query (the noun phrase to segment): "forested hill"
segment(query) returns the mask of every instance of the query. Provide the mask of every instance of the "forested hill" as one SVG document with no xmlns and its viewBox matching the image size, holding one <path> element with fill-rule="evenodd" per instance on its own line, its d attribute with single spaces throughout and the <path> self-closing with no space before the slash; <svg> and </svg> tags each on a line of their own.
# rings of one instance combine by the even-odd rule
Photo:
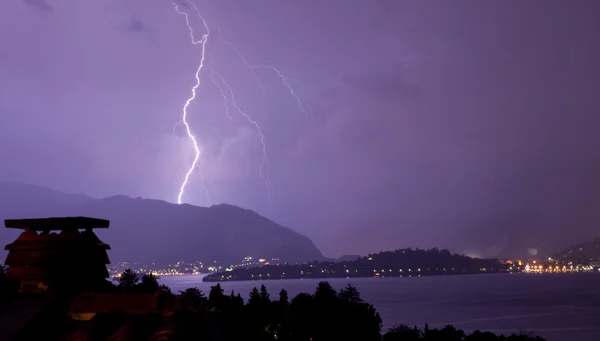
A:
<svg viewBox="0 0 600 341">
<path fill-rule="evenodd" d="M 553 259 L 554 258 L 563 262 L 571 262 L 575 264 L 587 265 L 593 263 L 600 263 L 600 237 L 596 238 L 596 239 L 575 245 L 571 246 L 564 250 L 553 255 Z"/>
<path fill-rule="evenodd" d="M 507 268 L 496 259 L 481 259 L 468 257 L 463 255 L 453 254 L 447 250 L 439 250 L 434 248 L 429 250 L 411 249 L 403 249 L 372 254 L 353 261 L 339 262 L 313 262 L 296 265 L 282 265 L 276 266 L 268 265 L 257 268 L 239 268 L 228 272 L 218 273 L 205 277 L 204 281 L 212 282 L 217 281 L 230 281 L 272 279 L 325 278 L 348 277 L 388 277 L 411 276 L 440 275 L 466 274 L 502 272 Z"/>
</svg>

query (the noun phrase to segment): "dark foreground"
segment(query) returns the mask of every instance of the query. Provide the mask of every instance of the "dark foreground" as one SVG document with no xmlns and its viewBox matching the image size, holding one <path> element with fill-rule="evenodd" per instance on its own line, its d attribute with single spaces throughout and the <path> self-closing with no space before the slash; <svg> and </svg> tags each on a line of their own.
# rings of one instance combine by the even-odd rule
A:
<svg viewBox="0 0 600 341">
<path fill-rule="evenodd" d="M 292 300 L 284 288 L 272 296 L 263 285 L 250 291 L 249 297 L 246 302 L 240 293 L 225 293 L 220 284 L 211 286 L 207 296 L 199 289 L 194 287 L 179 291 L 188 308 L 187 318 L 195 326 L 186 331 L 189 337 L 216 340 L 239 340 L 243 339 L 260 340 L 362 340 L 367 341 L 384 340 L 388 341 L 399 340 L 467 340 L 471 341 L 484 340 L 545 340 L 531 335 L 513 335 L 506 337 L 478 331 L 467 333 L 450 326 L 436 329 L 426 327 L 422 329 L 401 325 L 382 332 L 382 320 L 374 306 L 364 301 L 356 287 L 348 285 L 337 291 L 327 282 L 318 282 L 312 294 L 299 292 Z M 130 274 L 121 278 L 119 286 L 121 291 L 144 291 L 159 288 L 157 281 L 150 276 L 144 276 L 141 282 L 136 283 L 134 275 Z"/>
<path fill-rule="evenodd" d="M 549 341 L 600 341 L 600 327 L 597 322 L 600 318 L 600 273 L 580 273 L 576 274 L 514 274 L 450 276 L 430 276 L 406 278 L 356 278 L 327 280 L 338 291 L 349 284 L 356 286 L 364 300 L 374 305 L 383 320 L 383 332 L 398 324 L 416 325 L 422 329 L 425 323 L 429 323 L 430 328 L 442 328 L 449 324 L 470 333 L 476 330 L 491 331 L 496 334 L 529 333 L 542 336 Z M 284 287 L 292 297 L 301 292 L 312 292 L 318 283 L 318 279 L 298 280 L 271 280 L 258 283 L 254 281 L 220 283 L 226 292 L 240 292 L 245 300 L 254 286 L 264 285 L 270 293 L 277 293 Z M 164 276 L 160 281 L 176 291 L 191 287 L 198 287 L 208 293 L 213 283 L 201 282 L 201 276 Z"/>
<path fill-rule="evenodd" d="M 133 271 L 126 271 L 110 291 L 130 300 L 137 295 L 149 294 L 173 297 L 180 307 L 169 314 L 147 314 L 136 320 L 131 320 L 124 326 L 121 321 L 124 317 L 117 311 L 107 312 L 90 321 L 89 325 L 75 333 L 68 332 L 70 340 L 83 340 L 81 335 L 104 335 L 99 339 L 110 339 L 132 328 L 136 329 L 135 335 L 153 335 L 148 340 L 156 341 L 161 340 L 272 340 L 306 341 L 315 340 L 362 340 L 366 341 L 421 340 L 475 341 L 480 340 L 545 340 L 531 335 L 513 335 L 506 337 L 478 331 L 467 333 L 450 326 L 437 329 L 425 327 L 422 331 L 415 327 L 397 326 L 382 334 L 382 321 L 374 306 L 364 301 L 356 288 L 350 284 L 337 292 L 328 282 L 319 282 L 313 294 L 301 293 L 290 299 L 286 290 L 282 290 L 273 298 L 264 285 L 251 291 L 246 303 L 239 293 L 226 294 L 219 283 L 211 287 L 207 296 L 198 288 L 188 288 L 174 295 L 167 287 L 159 284 L 156 277 L 147 274 L 140 278 Z M 55 328 L 59 320 L 47 323 L 42 321 L 29 336 L 42 337 L 46 328 Z M 5 290 L 1 291 L 5 305 L 10 299 L 9 286 L 3 285 Z M 48 321 L 52 321 L 51 316 L 47 316 Z M 64 338 L 52 338 L 60 341 Z"/>
</svg>

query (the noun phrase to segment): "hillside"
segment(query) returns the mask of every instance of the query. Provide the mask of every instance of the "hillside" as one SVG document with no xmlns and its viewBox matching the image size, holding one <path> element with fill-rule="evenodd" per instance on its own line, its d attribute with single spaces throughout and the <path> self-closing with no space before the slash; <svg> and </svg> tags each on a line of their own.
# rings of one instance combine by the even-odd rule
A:
<svg viewBox="0 0 600 341">
<path fill-rule="evenodd" d="M 581 264 L 586 265 L 592 263 L 600 263 L 600 237 L 593 240 L 574 245 L 564 250 L 553 255 L 552 257 L 563 262 L 571 262 L 574 264 Z"/>
<path fill-rule="evenodd" d="M 162 201 L 118 196 L 101 199 L 96 199 L 81 195 L 64 193 L 37 186 L 0 183 L 0 219 L 54 216 L 89 216 L 111 220 L 111 229 L 97 231 L 98 236 L 113 247 L 109 254 L 112 260 L 124 260 L 146 262 L 165 263 L 180 260 L 217 260 L 224 263 L 237 263 L 246 256 L 263 257 L 276 257 L 288 262 L 320 260 L 323 255 L 308 238 L 273 222 L 252 211 L 225 204 L 212 206 L 208 208 L 189 205 L 177 205 Z M 4 244 L 16 239 L 18 231 L 0 228 L 0 241 Z"/>
<path fill-rule="evenodd" d="M 480 259 L 451 253 L 447 250 L 439 250 L 434 248 L 429 250 L 411 249 L 403 249 L 392 251 L 387 251 L 373 254 L 350 261 L 332 262 L 333 261 L 312 262 L 307 264 L 281 265 L 266 265 L 261 267 L 239 268 L 226 272 L 214 273 L 203 278 L 203 282 L 241 281 L 271 279 L 337 278 L 362 277 L 389 277 L 472 274 L 503 272 L 507 270 L 507 266 L 494 259 Z"/>
</svg>

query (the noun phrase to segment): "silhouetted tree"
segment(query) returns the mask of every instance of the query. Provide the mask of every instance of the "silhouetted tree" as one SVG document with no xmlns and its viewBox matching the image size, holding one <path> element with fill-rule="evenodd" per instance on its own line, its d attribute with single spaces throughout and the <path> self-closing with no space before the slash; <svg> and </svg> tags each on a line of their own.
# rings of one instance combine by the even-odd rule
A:
<svg viewBox="0 0 600 341">
<path fill-rule="evenodd" d="M 421 339 L 421 333 L 416 327 L 412 328 L 406 325 L 398 325 L 400 326 L 395 326 L 389 329 L 389 330 L 383 337 L 383 341 L 417 341 Z"/>
<path fill-rule="evenodd" d="M 148 273 L 143 275 L 139 284 L 138 285 L 139 292 L 150 293 L 158 291 L 160 286 L 158 282 L 158 277 L 157 277 L 150 273 Z"/>
<path fill-rule="evenodd" d="M 127 290 L 131 290 L 138 284 L 139 280 L 138 274 L 132 270 L 130 269 L 126 269 L 121 275 L 118 280 L 118 286 L 120 289 Z"/>
<path fill-rule="evenodd" d="M 430 340 L 434 341 L 438 340 L 442 341 L 462 341 L 465 336 L 464 331 L 458 330 L 452 326 L 449 325 L 440 330 L 436 329 L 429 329 L 427 324 L 422 337 L 426 340 Z"/>
<path fill-rule="evenodd" d="M 271 302 L 270 299 L 270 295 L 267 291 L 266 287 L 263 285 L 261 285 L 260 292 L 260 300 L 262 304 L 267 304 Z"/>
<path fill-rule="evenodd" d="M 289 304 L 289 300 L 287 291 L 284 289 L 282 289 L 279 294 L 279 301 L 281 305 L 286 306 Z"/>
<path fill-rule="evenodd" d="M 217 285 L 211 286 L 211 288 L 209 294 L 209 301 L 213 301 L 216 299 L 221 299 L 224 295 L 224 291 L 219 283 L 215 284 Z"/>
<path fill-rule="evenodd" d="M 331 283 L 324 281 L 322 281 L 318 283 L 314 296 L 315 300 L 315 301 L 323 303 L 331 302 L 337 298 L 337 293 L 330 284 Z"/>
<path fill-rule="evenodd" d="M 260 304 L 261 300 L 260 294 L 257 288 L 255 286 L 251 291 L 249 297 L 248 304 L 252 306 Z"/>
<path fill-rule="evenodd" d="M 416 341 L 420 340 L 429 341 L 508 341 L 544 341 L 544 338 L 525 335 L 511 335 L 507 337 L 503 336 L 498 336 L 490 332 L 485 332 L 475 331 L 469 335 L 465 335 L 464 330 L 458 330 L 452 326 L 447 326 L 441 329 L 432 329 L 426 324 L 423 333 L 415 327 L 411 328 L 405 325 L 401 325 L 396 327 L 390 328 L 388 332 L 382 338 L 383 341 Z"/>
<path fill-rule="evenodd" d="M 205 296 L 201 290 L 196 287 L 191 287 L 193 288 L 188 288 L 183 291 L 179 292 L 181 297 L 187 298 L 200 300 L 205 299 Z"/>
<path fill-rule="evenodd" d="M 235 307 L 239 308 L 244 306 L 244 301 L 240 294 L 238 292 L 236 295 L 231 297 L 231 304 Z M 233 292 L 232 290 L 232 294 L 233 296 Z"/>
<path fill-rule="evenodd" d="M 214 307 L 218 309 L 223 309 L 224 306 L 227 299 L 228 298 L 224 295 L 224 291 L 218 282 L 216 285 L 212 286 L 211 287 L 209 294 L 208 300 L 210 304 Z"/>
<path fill-rule="evenodd" d="M 341 289 L 339 294 L 340 298 L 350 303 L 362 303 L 363 301 L 360 296 L 358 289 L 350 284 L 348 284 L 345 288 Z"/>
<path fill-rule="evenodd" d="M 171 290 L 168 286 L 164 285 L 160 285 L 159 288 L 161 290 L 165 292 L 170 295 L 174 295 L 173 294 Z"/>
<path fill-rule="evenodd" d="M 500 339 L 496 335 L 490 332 L 482 332 L 478 330 L 476 330 L 471 334 L 466 337 L 465 337 L 464 341 L 494 341 Z"/>
<path fill-rule="evenodd" d="M 293 335 L 289 340 L 309 340 L 315 336 L 316 322 L 318 322 L 315 316 L 313 315 L 315 306 L 314 303 L 314 298 L 312 294 L 300 293 L 291 300 L 289 307 L 289 311 L 284 322 L 283 331 L 282 335 Z"/>
<path fill-rule="evenodd" d="M 205 295 L 203 293 L 200 289 L 195 287 L 191 288 L 188 288 L 183 291 L 180 291 L 179 294 L 188 308 L 191 310 L 195 310 L 199 309 L 202 304 L 206 299 Z"/>
</svg>

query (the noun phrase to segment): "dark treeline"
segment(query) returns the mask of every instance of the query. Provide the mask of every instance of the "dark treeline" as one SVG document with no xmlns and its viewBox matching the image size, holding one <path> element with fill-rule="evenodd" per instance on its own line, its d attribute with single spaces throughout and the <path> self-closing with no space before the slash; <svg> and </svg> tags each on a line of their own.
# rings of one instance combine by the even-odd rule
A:
<svg viewBox="0 0 600 341">
<path fill-rule="evenodd" d="M 523 334 L 515 334 L 508 336 L 501 335 L 499 336 L 489 332 L 476 331 L 471 334 L 467 334 L 462 330 L 458 330 L 452 326 L 447 326 L 441 329 L 430 329 L 426 323 L 424 330 L 420 330 L 416 327 L 411 327 L 403 325 L 391 328 L 382 338 L 383 341 L 417 341 L 421 340 L 436 341 L 517 341 L 544 341 L 544 339 L 538 336 Z"/>
<path fill-rule="evenodd" d="M 388 277 L 436 275 L 471 274 L 482 273 L 493 273 L 506 271 L 507 267 L 495 259 L 479 259 L 451 253 L 447 250 L 439 250 L 435 248 L 430 250 L 412 249 L 405 249 L 376 253 L 353 261 L 337 262 L 312 262 L 304 264 L 288 265 L 266 265 L 262 267 L 246 268 L 239 268 L 232 271 L 217 273 L 204 277 L 203 281 L 210 282 L 279 279 L 361 277 Z"/>
<path fill-rule="evenodd" d="M 3 265 L 0 264 L 0 307 L 1 307 L 8 303 L 14 297 L 16 292 L 18 288 L 14 283 L 9 282 L 6 278 L 6 272 L 7 268 Z"/>
<path fill-rule="evenodd" d="M 402 325 L 391 328 L 382 335 L 382 320 L 374 307 L 363 301 L 358 290 L 353 285 L 348 285 L 339 291 L 334 290 L 328 282 L 323 281 L 318 284 L 313 294 L 302 293 L 291 299 L 283 288 L 276 297 L 272 297 L 263 284 L 260 288 L 253 288 L 246 303 L 239 293 L 232 292 L 228 295 L 218 283 L 211 287 L 207 297 L 199 288 L 190 288 L 179 292 L 179 296 L 184 300 L 186 309 L 184 318 L 194 327 L 185 333 L 191 337 L 212 340 L 276 340 L 305 341 L 313 340 L 410 341 L 424 340 L 435 341 L 492 341 L 496 340 L 517 341 L 544 341 L 541 337 L 525 335 L 498 336 L 492 333 L 476 331 L 470 335 L 449 325 L 441 329 L 429 329 L 426 323 L 424 330 Z M 127 270 L 120 277 L 115 289 L 122 292 L 143 293 L 161 289 L 171 293 L 167 287 L 159 285 L 157 278 L 151 275 L 143 275 L 140 279 L 134 271 Z"/>
<path fill-rule="evenodd" d="M 328 282 L 320 282 L 312 294 L 302 293 L 291 299 L 283 288 L 274 298 L 262 284 L 259 290 L 256 286 L 250 293 L 249 298 L 246 303 L 238 292 L 225 293 L 220 284 L 213 285 L 207 295 L 197 288 L 189 288 L 174 295 L 168 287 L 159 284 L 158 278 L 150 274 L 140 276 L 132 270 L 126 270 L 111 287 L 113 291 L 125 294 L 152 293 L 162 290 L 168 295 L 178 296 L 182 303 L 183 309 L 175 312 L 178 323 L 178 334 L 184 336 L 182 340 L 267 340 L 312 341 L 325 340 L 397 341 L 429 340 L 434 341 L 459 341 L 528 340 L 543 341 L 542 338 L 523 335 L 513 335 L 506 337 L 477 331 L 469 335 L 450 326 L 440 329 L 429 329 L 426 324 L 423 331 L 405 326 L 394 327 L 382 335 L 382 320 L 374 307 L 363 300 L 355 287 L 349 285 L 338 291 L 334 290 Z M 0 266 L 0 310 L 15 288 L 4 278 L 5 268 Z"/>
<path fill-rule="evenodd" d="M 350 285 L 336 293 L 328 282 L 320 282 L 313 294 L 299 294 L 291 300 L 285 290 L 281 290 L 276 297 L 271 297 L 264 285 L 251 291 L 246 303 L 239 293 L 225 293 L 219 284 L 212 286 L 207 296 L 197 288 L 189 288 L 178 293 L 183 302 L 184 309 L 177 318 L 183 326 L 191 326 L 185 331 L 186 339 L 217 340 L 344 340 L 381 340 L 381 318 L 373 306 L 363 301 L 357 289 Z M 116 283 L 115 290 L 125 293 L 150 293 L 161 289 L 171 293 L 167 287 L 161 286 L 154 275 L 144 275 L 140 278 L 132 270 L 126 270 Z"/>
</svg>

